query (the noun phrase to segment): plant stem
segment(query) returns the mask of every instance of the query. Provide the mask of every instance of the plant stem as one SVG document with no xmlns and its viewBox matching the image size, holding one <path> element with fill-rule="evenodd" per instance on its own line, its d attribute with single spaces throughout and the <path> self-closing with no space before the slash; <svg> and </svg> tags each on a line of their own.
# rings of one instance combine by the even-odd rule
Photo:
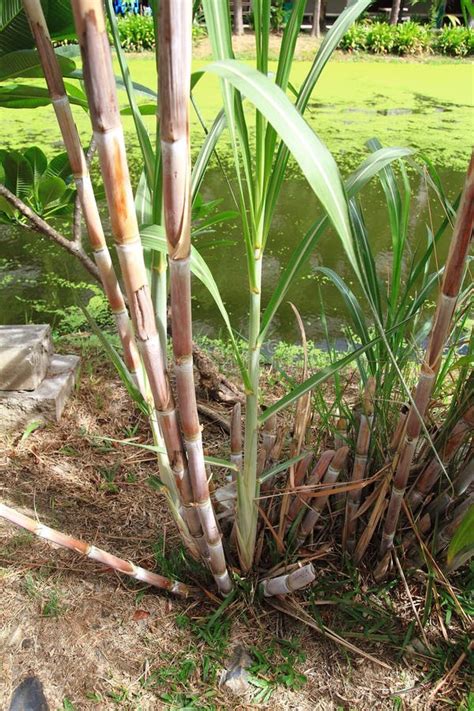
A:
<svg viewBox="0 0 474 711">
<path fill-rule="evenodd" d="M 169 579 L 135 565 L 131 562 L 120 558 L 80 539 L 76 539 L 52 528 L 19 512 L 12 508 L 0 503 L 0 517 L 19 527 L 27 530 L 31 533 L 58 546 L 71 550 L 98 562 L 116 571 L 134 578 L 140 581 L 183 597 L 197 593 L 192 588 L 180 582 Z"/>
<path fill-rule="evenodd" d="M 159 50 L 158 73 L 159 77 L 161 146 L 163 169 L 163 204 L 170 268 L 172 336 L 177 393 L 182 428 L 188 459 L 194 506 L 197 511 L 207 545 L 210 567 L 220 592 L 226 594 L 233 588 L 228 572 L 221 537 L 210 496 L 206 470 L 204 461 L 201 430 L 197 408 L 193 366 L 190 251 L 191 245 L 191 174 L 189 132 L 189 105 L 192 39 L 192 8 L 188 0 L 161 0 L 159 23 Z"/>
<path fill-rule="evenodd" d="M 248 370 L 251 389 L 246 395 L 243 475 L 237 478 L 238 501 L 237 512 L 237 533 L 239 560 L 244 571 L 249 571 L 252 566 L 254 556 L 257 528 L 258 512 L 257 501 L 259 494 L 259 484 L 257 478 L 258 440 L 259 383 L 260 375 L 260 344 L 258 338 L 260 327 L 262 259 L 260 248 L 254 252 L 255 260 L 255 281 L 251 288 L 250 295 L 249 318 Z"/>
</svg>

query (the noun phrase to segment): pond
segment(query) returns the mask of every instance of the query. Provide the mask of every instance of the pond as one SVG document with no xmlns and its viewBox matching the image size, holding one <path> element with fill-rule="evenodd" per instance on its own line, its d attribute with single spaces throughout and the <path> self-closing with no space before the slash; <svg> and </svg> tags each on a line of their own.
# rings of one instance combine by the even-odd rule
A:
<svg viewBox="0 0 474 711">
<path fill-rule="evenodd" d="M 428 153 L 436 165 L 449 198 L 454 199 L 463 185 L 463 167 L 467 162 L 468 148 L 461 139 L 472 121 L 465 81 L 471 68 L 463 64 L 456 65 L 335 62 L 328 67 L 308 114 L 308 119 L 335 154 L 344 174 L 363 158 L 363 142 L 376 134 L 385 145 L 414 145 Z M 0 226 L 0 307 L 3 323 L 20 323 L 26 320 L 58 322 L 61 309 L 87 299 L 87 275 L 73 260 L 42 238 L 25 230 Z M 268 300 L 280 274 L 296 244 L 321 212 L 317 202 L 307 183 L 293 170 L 282 190 L 267 249 L 264 268 L 264 304 Z M 247 317 L 246 278 L 243 246 L 238 221 L 223 224 L 215 233 L 197 242 L 216 279 L 236 330 L 245 334 Z M 308 337 L 320 344 L 324 336 L 316 267 L 323 265 L 333 269 L 351 284 L 354 279 L 337 237 L 328 230 L 287 296 L 301 311 Z M 47 107 L 34 112 L 4 111 L 1 131 L 4 144 L 25 146 L 35 141 L 51 154 L 58 150 L 58 136 Z M 382 279 L 389 279 L 391 267 L 390 236 L 384 198 L 378 182 L 374 180 L 364 189 L 362 202 L 370 239 L 377 256 L 377 268 Z M 410 226 L 410 246 L 412 250 L 423 249 L 427 240 L 426 222 L 438 225 L 441 214 L 433 199 L 428 205 L 425 183 L 413 172 Z M 223 324 L 210 296 L 200 284 L 194 286 L 194 315 L 196 332 L 215 337 L 224 333 Z M 338 292 L 326 283 L 322 288 L 324 308 L 331 337 L 340 338 L 345 320 L 344 307 Z M 227 182 L 218 168 L 213 168 L 207 174 L 202 190 L 204 200 L 222 199 L 221 209 L 235 208 Z M 294 341 L 299 337 L 293 313 L 287 302 L 280 309 L 270 335 L 270 339 Z M 217 89 L 215 85 L 213 92 L 199 88 L 198 99 L 208 121 L 218 108 Z M 143 58 L 131 62 L 135 79 L 153 86 L 152 63 Z M 85 139 L 87 133 L 86 116 L 77 114 L 80 131 Z M 448 247 L 447 242 L 439 244 L 436 259 L 442 263 Z M 213 248 L 212 240 L 224 237 L 233 243 Z M 303 76 L 307 62 L 297 62 L 295 72 Z M 130 119 L 125 120 L 127 133 L 131 131 Z M 31 115 L 38 116 L 38 121 L 31 125 Z M 136 163 L 137 155 L 133 150 L 131 162 Z M 199 130 L 193 122 L 193 135 Z"/>
</svg>

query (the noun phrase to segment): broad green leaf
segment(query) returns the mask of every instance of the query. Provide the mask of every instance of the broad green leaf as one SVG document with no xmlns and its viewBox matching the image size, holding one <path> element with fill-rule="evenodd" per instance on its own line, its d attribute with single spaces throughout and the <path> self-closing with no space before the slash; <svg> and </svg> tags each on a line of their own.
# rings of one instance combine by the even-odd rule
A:
<svg viewBox="0 0 474 711">
<path fill-rule="evenodd" d="M 3 212 L 9 219 L 13 219 L 17 213 L 17 212 L 13 206 L 1 195 L 0 196 L 0 212 Z"/>
<path fill-rule="evenodd" d="M 66 152 L 64 152 L 54 157 L 49 163 L 47 169 L 47 174 L 59 177 L 65 180 L 71 176 L 71 170 L 68 156 Z"/>
<path fill-rule="evenodd" d="M 41 203 L 44 207 L 61 199 L 67 188 L 65 182 L 60 178 L 56 176 L 42 176 L 39 182 L 38 189 L 38 196 Z"/>
<path fill-rule="evenodd" d="M 41 64 L 37 51 L 32 49 L 20 50 L 1 56 L 0 57 L 0 81 L 10 80 L 16 78 L 30 78 L 43 77 L 44 73 Z M 66 76 L 75 70 L 75 62 L 67 57 L 56 55 L 57 60 L 63 76 Z"/>
<path fill-rule="evenodd" d="M 13 151 L 5 154 L 2 161 L 5 174 L 5 185 L 10 191 L 18 197 L 23 198 L 31 192 L 33 184 L 33 171 L 29 162 L 17 151 Z"/>
<path fill-rule="evenodd" d="M 48 91 L 46 88 L 36 86 L 8 84 L 0 86 L 0 107 L 20 109 L 27 108 L 35 108 L 49 105 L 51 102 Z M 77 96 L 78 88 L 71 85 L 66 85 L 67 90 L 70 103 L 80 106 L 87 110 L 88 106 L 86 99 Z"/>
<path fill-rule="evenodd" d="M 341 239 L 344 248 L 356 273 L 359 272 L 354 250 L 346 200 L 338 169 L 332 155 L 305 121 L 283 91 L 268 78 L 250 67 L 234 60 L 224 60 L 205 67 L 205 71 L 216 74 L 229 82 L 251 101 L 272 126 L 286 144 L 327 213 Z"/>
<path fill-rule="evenodd" d="M 34 43 L 30 28 L 25 14 L 21 0 L 0 0 L 0 56 L 16 50 L 34 47 Z M 49 31 L 53 39 L 59 40 L 73 36 L 74 28 L 70 0 L 42 0 L 42 5 Z"/>
<path fill-rule="evenodd" d="M 26 150 L 23 155 L 29 162 L 31 166 L 33 171 L 34 181 L 35 184 L 39 181 L 40 177 L 44 174 L 47 168 L 48 162 L 46 156 L 40 148 L 36 146 L 32 146 Z"/>
<path fill-rule="evenodd" d="M 458 555 L 470 552 L 474 553 L 474 504 L 472 504 L 467 511 L 455 532 L 448 549 L 447 559 L 448 565 L 451 565 L 453 561 Z"/>
</svg>

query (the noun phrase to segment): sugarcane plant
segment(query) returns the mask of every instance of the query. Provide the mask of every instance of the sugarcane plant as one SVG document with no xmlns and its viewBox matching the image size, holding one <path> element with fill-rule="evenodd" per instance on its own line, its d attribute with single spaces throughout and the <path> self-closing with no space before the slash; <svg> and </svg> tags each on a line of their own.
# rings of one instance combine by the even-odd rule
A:
<svg viewBox="0 0 474 711">
<path fill-rule="evenodd" d="M 235 61 L 228 3 L 204 0 L 203 7 L 215 61 L 192 75 L 192 4 L 186 0 L 161 0 L 156 17 L 158 91 L 144 88 L 157 117 L 156 146 L 148 135 L 116 30 L 111 0 L 106 0 L 109 21 L 143 159 L 143 170 L 135 196 L 132 189 L 102 0 L 72 0 L 75 27 L 81 51 L 86 96 L 125 294 L 121 290 L 103 230 L 86 159 L 75 125 L 61 65 L 52 45 L 40 0 L 23 0 L 68 158 L 96 266 L 88 269 L 101 282 L 116 322 L 125 361 L 109 350 L 130 393 L 148 416 L 154 444 L 144 445 L 157 453 L 159 475 L 170 510 L 188 552 L 210 570 L 220 594 L 231 593 L 237 574 L 253 579 L 264 598 L 287 594 L 312 584 L 316 576 L 312 561 L 329 529 L 335 545 L 358 566 L 379 548 L 379 561 L 370 565 L 377 578 L 387 573 L 400 524 L 400 510 L 414 530 L 401 536 L 400 545 L 407 556 L 420 535 L 436 554 L 445 549 L 472 500 L 473 383 L 467 372 L 474 348 L 472 336 L 467 346 L 467 361 L 456 366 L 456 347 L 467 321 L 473 286 L 463 287 L 474 220 L 474 160 L 470 165 L 456 216 L 429 161 L 415 162 L 410 148 L 384 148 L 376 141 L 369 142 L 369 156 L 343 181 L 333 157 L 303 117 L 322 70 L 348 27 L 369 6 L 369 0 L 359 0 L 347 7 L 326 36 L 299 90 L 290 83 L 291 66 L 306 1 L 295 1 L 285 29 L 275 76 L 269 77 L 270 1 L 255 0 L 256 68 Z M 279 400 L 262 402 L 262 348 L 274 318 L 297 274 L 329 227 L 337 234 L 358 282 L 364 306 L 340 275 L 322 266 L 317 273 L 341 292 L 347 309 L 352 347 L 348 354 L 331 356 L 330 365 L 310 375 L 305 356 L 301 381 Z M 227 311 L 208 266 L 191 242 L 193 210 L 207 165 L 225 136 L 230 141 L 236 173 L 236 195 L 248 276 L 249 317 L 246 355 L 242 357 Z M 208 287 L 228 329 L 246 402 L 236 401 L 230 413 L 230 462 L 205 458 L 194 383 L 191 295 L 192 273 Z M 262 277 L 266 246 L 290 157 L 295 160 L 319 201 L 323 213 L 304 234 L 263 307 Z M 404 290 L 401 281 L 409 233 L 410 179 L 405 161 L 420 172 L 444 209 L 444 219 L 410 267 Z M 392 277 L 385 291 L 376 270 L 359 197 L 366 183 L 378 176 L 386 198 L 393 253 Z M 48 540 L 80 552 L 146 582 L 182 595 L 195 594 L 197 590 L 165 579 L 38 524 L 2 504 L 0 516 Z M 193 87 L 209 74 L 220 78 L 223 103 L 191 167 L 189 110 Z M 449 371 L 460 373 L 448 419 L 440 426 L 426 416 Z M 413 392 L 417 356 L 428 333 L 422 309 L 443 278 L 418 385 Z M 360 401 L 351 409 L 339 384 L 353 362 L 359 371 Z M 454 227 L 445 271 L 429 269 L 439 239 Z M 167 367 L 168 284 L 173 364 Z M 334 378 L 335 400 L 329 405 L 319 388 Z M 18 205 L 9 189 L 0 192 L 9 205 Z M 225 465 L 227 476 L 222 483 L 216 473 Z M 304 326 L 295 308 L 305 347 Z M 319 417 L 317 441 L 313 419 Z"/>
</svg>

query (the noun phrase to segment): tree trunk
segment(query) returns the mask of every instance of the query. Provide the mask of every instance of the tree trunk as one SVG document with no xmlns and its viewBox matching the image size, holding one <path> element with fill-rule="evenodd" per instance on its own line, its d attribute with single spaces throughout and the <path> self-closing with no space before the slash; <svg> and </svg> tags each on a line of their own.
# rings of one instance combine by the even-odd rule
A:
<svg viewBox="0 0 474 711">
<path fill-rule="evenodd" d="M 318 38 L 320 37 L 320 28 L 321 6 L 321 0 L 314 0 L 313 7 L 313 12 L 312 25 L 311 29 L 310 36 Z"/>
<path fill-rule="evenodd" d="M 390 19 L 389 21 L 391 25 L 394 25 L 398 24 L 401 5 L 401 0 L 393 0 L 392 7 L 390 15 Z"/>
<path fill-rule="evenodd" d="M 244 34 L 243 15 L 242 0 L 233 0 L 233 33 L 240 36 Z"/>
</svg>

